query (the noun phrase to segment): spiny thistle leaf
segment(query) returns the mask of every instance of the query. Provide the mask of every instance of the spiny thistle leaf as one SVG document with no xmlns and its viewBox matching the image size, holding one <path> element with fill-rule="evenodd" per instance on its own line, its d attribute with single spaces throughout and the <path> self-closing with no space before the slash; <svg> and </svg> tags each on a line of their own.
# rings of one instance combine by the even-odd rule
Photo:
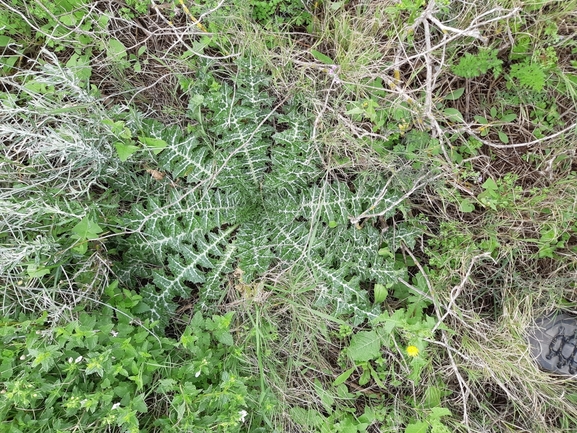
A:
<svg viewBox="0 0 577 433">
<path fill-rule="evenodd" d="M 398 196 L 392 191 L 380 196 L 386 179 L 378 176 L 366 177 L 356 174 L 356 181 L 327 180 L 316 144 L 309 139 L 311 121 L 296 104 L 287 104 L 283 113 L 273 111 L 273 101 L 265 91 L 269 79 L 253 59 L 238 60 L 236 73 L 231 84 L 214 85 L 215 79 L 207 75 L 203 81 L 210 84 L 210 88 L 195 88 L 194 93 L 203 94 L 204 114 L 196 128 L 186 137 L 173 128 L 149 129 L 146 133 L 169 144 L 158 156 L 158 164 L 170 177 L 182 180 L 162 196 L 153 197 L 134 206 L 126 221 L 127 226 L 136 231 L 124 244 L 124 264 L 119 272 L 128 284 L 137 278 L 144 287 L 142 292 L 153 319 L 164 325 L 175 310 L 174 299 L 190 297 L 193 290 L 198 290 L 199 304 L 204 308 L 226 293 L 235 268 L 245 284 L 263 277 L 272 267 L 298 265 L 311 270 L 317 279 L 319 290 L 318 303 L 332 306 L 335 313 L 353 315 L 355 324 L 377 316 L 380 308 L 370 303 L 366 285 L 396 282 L 406 270 L 397 270 L 390 258 L 379 255 L 378 251 L 385 245 L 393 251 L 401 245 L 393 233 L 376 228 L 374 218 L 356 226 L 350 223 L 350 219 L 368 210 L 381 213 L 384 219 L 397 213 Z M 409 245 L 418 233 L 411 225 L 399 231 L 400 239 Z"/>
</svg>

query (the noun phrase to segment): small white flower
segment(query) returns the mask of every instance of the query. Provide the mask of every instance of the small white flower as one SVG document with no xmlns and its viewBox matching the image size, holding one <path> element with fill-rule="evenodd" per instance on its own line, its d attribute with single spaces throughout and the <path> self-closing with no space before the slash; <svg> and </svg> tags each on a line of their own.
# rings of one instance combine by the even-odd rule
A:
<svg viewBox="0 0 577 433">
<path fill-rule="evenodd" d="M 243 410 L 241 410 L 240 412 L 239 410 L 240 422 L 244 422 L 247 415 L 248 415 L 247 411 Z"/>
<path fill-rule="evenodd" d="M 20 360 L 25 360 L 26 356 L 25 355 L 21 355 L 20 358 Z"/>
<path fill-rule="evenodd" d="M 113 404 L 113 405 L 111 409 L 114 410 L 119 408 L 120 407 L 120 403 L 117 403 Z"/>
<path fill-rule="evenodd" d="M 76 363 L 78 363 L 82 361 L 83 359 L 83 357 L 82 356 L 78 356 L 74 361 Z"/>
<path fill-rule="evenodd" d="M 69 363 L 73 363 L 73 359 L 71 356 L 68 360 Z"/>
<path fill-rule="evenodd" d="M 117 332 L 113 330 L 110 331 L 110 332 L 113 337 L 117 337 L 118 336 L 118 332 Z"/>
<path fill-rule="evenodd" d="M 201 370 L 200 370 L 195 373 L 195 377 L 199 377 L 201 373 Z"/>
</svg>

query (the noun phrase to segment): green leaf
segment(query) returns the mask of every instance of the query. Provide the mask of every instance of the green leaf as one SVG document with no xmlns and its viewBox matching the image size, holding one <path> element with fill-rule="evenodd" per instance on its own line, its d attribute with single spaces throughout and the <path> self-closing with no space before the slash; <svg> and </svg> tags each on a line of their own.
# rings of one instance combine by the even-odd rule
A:
<svg viewBox="0 0 577 433">
<path fill-rule="evenodd" d="M 14 42 L 13 39 L 5 35 L 0 35 L 0 47 L 5 47 Z"/>
<path fill-rule="evenodd" d="M 509 139 L 507 135 L 502 131 L 498 131 L 498 134 L 500 141 L 504 143 L 504 144 L 508 144 L 509 143 Z"/>
<path fill-rule="evenodd" d="M 354 367 L 347 370 L 341 374 L 334 380 L 333 385 L 334 386 L 338 386 L 346 381 L 356 369 L 356 367 Z"/>
<path fill-rule="evenodd" d="M 60 16 L 60 21 L 67 26 L 72 27 L 76 25 L 77 24 L 77 20 L 76 17 L 72 14 L 68 14 Z"/>
<path fill-rule="evenodd" d="M 123 43 L 116 39 L 110 39 L 108 42 L 108 47 L 107 52 L 109 56 L 113 58 L 120 59 L 126 57 L 127 53 L 126 52 L 126 48 Z"/>
<path fill-rule="evenodd" d="M 459 110 L 452 108 L 446 108 L 443 112 L 443 113 L 447 118 L 449 120 L 453 122 L 457 122 L 461 123 L 465 121 L 464 120 L 463 116 L 460 112 Z"/>
<path fill-rule="evenodd" d="M 29 277 L 34 278 L 39 278 L 50 273 L 50 270 L 42 266 L 38 266 L 35 264 L 29 264 L 27 267 L 27 273 Z"/>
<path fill-rule="evenodd" d="M 440 406 L 442 393 L 440 388 L 436 386 L 430 386 L 425 390 L 424 403 L 424 408 L 432 408 Z"/>
<path fill-rule="evenodd" d="M 130 157 L 131 155 L 140 150 L 139 147 L 129 144 L 125 144 L 121 142 L 116 142 L 114 145 L 116 149 L 119 159 L 123 162 L 127 161 Z"/>
<path fill-rule="evenodd" d="M 494 191 L 498 189 L 498 187 L 496 183 L 492 178 L 488 178 L 481 186 L 487 191 Z"/>
<path fill-rule="evenodd" d="M 537 63 L 524 62 L 511 65 L 510 76 L 518 79 L 520 84 L 537 92 L 541 92 L 546 84 L 546 75 L 542 66 Z"/>
<path fill-rule="evenodd" d="M 351 339 L 348 352 L 352 360 L 356 362 L 365 362 L 376 358 L 380 356 L 381 343 L 378 334 L 374 331 L 361 331 L 354 335 Z"/>
<path fill-rule="evenodd" d="M 432 408 L 430 417 L 435 418 L 440 418 L 443 416 L 448 416 L 452 415 L 451 411 L 449 409 L 445 408 L 437 407 L 433 407 L 435 408 Z"/>
<path fill-rule="evenodd" d="M 227 331 L 221 331 L 215 333 L 215 336 L 219 342 L 228 346 L 232 346 L 234 343 L 232 335 Z"/>
<path fill-rule="evenodd" d="M 365 112 L 365 110 L 363 108 L 359 107 L 353 107 L 345 112 L 345 114 L 350 115 L 355 115 L 364 114 Z"/>
<path fill-rule="evenodd" d="M 162 139 L 150 137 L 139 136 L 139 141 L 146 146 L 150 148 L 152 148 L 154 154 L 156 155 L 158 154 L 164 149 L 168 146 L 168 143 Z"/>
<path fill-rule="evenodd" d="M 452 91 L 443 98 L 446 100 L 456 100 L 460 98 L 463 95 L 465 88 L 459 88 L 453 91 Z"/>
<path fill-rule="evenodd" d="M 168 379 L 161 379 L 157 382 L 158 386 L 157 387 L 156 392 L 163 393 L 168 393 L 173 391 L 176 389 L 177 381 L 171 378 L 166 378 Z"/>
<path fill-rule="evenodd" d="M 71 231 L 76 234 L 79 239 L 97 239 L 99 234 L 103 232 L 102 228 L 98 224 L 88 217 L 84 217 L 81 221 L 74 226 Z"/>
<path fill-rule="evenodd" d="M 479 124 L 485 125 L 489 124 L 489 122 L 485 117 L 477 115 L 475 115 L 474 118 Z"/>
<path fill-rule="evenodd" d="M 425 422 L 418 422 L 414 423 L 409 423 L 405 429 L 405 433 L 427 433 L 428 428 L 428 424 Z"/>
<path fill-rule="evenodd" d="M 329 6 L 332 11 L 336 11 L 340 9 L 345 4 L 345 0 L 341 0 L 343 1 L 330 2 L 330 6 Z"/>
<path fill-rule="evenodd" d="M 394 258 L 395 255 L 392 253 L 388 247 L 384 247 L 380 249 L 379 248 L 378 255 L 383 257 L 386 258 Z"/>
<path fill-rule="evenodd" d="M 467 199 L 463 199 L 459 204 L 459 210 L 464 213 L 469 213 L 474 211 L 475 210 L 475 206 L 474 205 L 471 201 Z"/>
<path fill-rule="evenodd" d="M 131 408 L 137 411 L 137 412 L 144 413 L 148 412 L 148 408 L 147 405 L 144 400 L 144 394 L 140 394 L 134 397 L 133 397 L 130 404 L 131 404 Z"/>
<path fill-rule="evenodd" d="M 83 255 L 87 252 L 88 248 L 88 245 L 85 239 L 83 239 L 73 247 L 71 249 L 79 254 Z"/>
<path fill-rule="evenodd" d="M 369 366 L 365 366 L 362 370 L 363 370 L 361 375 L 358 381 L 359 385 L 362 386 L 366 385 L 369 381 L 370 380 L 371 374 Z"/>
<path fill-rule="evenodd" d="M 315 50 L 311 49 L 311 53 L 315 59 L 325 64 L 330 65 L 334 65 L 335 63 L 331 58 Z"/>
<path fill-rule="evenodd" d="M 517 119 L 517 114 L 513 113 L 505 115 L 500 119 L 503 122 L 511 122 Z"/>
<path fill-rule="evenodd" d="M 386 287 L 384 285 L 380 284 L 375 284 L 374 287 L 374 302 L 377 303 L 381 303 L 386 299 L 388 295 L 388 291 Z"/>
<path fill-rule="evenodd" d="M 459 59 L 459 63 L 451 68 L 453 72 L 458 76 L 466 78 L 472 78 L 477 77 L 486 73 L 491 69 L 493 69 L 495 75 L 499 74 L 501 70 L 502 61 L 497 58 L 498 53 L 498 49 L 485 49 L 481 48 L 476 55 L 469 53 L 465 53 L 465 55 Z"/>
</svg>

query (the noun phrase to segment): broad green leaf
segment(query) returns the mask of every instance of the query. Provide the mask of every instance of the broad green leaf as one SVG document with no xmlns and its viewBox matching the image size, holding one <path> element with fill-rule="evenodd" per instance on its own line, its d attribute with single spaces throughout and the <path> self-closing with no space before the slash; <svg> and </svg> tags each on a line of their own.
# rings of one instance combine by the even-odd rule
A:
<svg viewBox="0 0 577 433">
<path fill-rule="evenodd" d="M 459 210 L 464 213 L 469 213 L 474 211 L 475 210 L 475 206 L 474 205 L 471 201 L 467 199 L 463 199 L 460 203 L 459 206 Z"/>
<path fill-rule="evenodd" d="M 87 252 L 88 248 L 88 245 L 85 239 L 81 239 L 80 242 L 73 247 L 72 246 L 72 250 L 82 255 L 83 255 Z"/>
<path fill-rule="evenodd" d="M 19 56 L 6 56 L 4 57 L 0 57 L 0 66 L 4 66 L 6 69 L 10 67 L 14 66 L 19 59 Z"/>
<path fill-rule="evenodd" d="M 394 254 L 392 253 L 388 247 L 386 247 L 379 249 L 378 254 L 378 255 L 383 257 L 386 258 L 394 258 Z"/>
<path fill-rule="evenodd" d="M 110 39 L 108 42 L 108 48 L 107 52 L 110 57 L 118 59 L 126 57 L 127 53 L 126 52 L 126 48 L 123 43 L 116 39 Z"/>
<path fill-rule="evenodd" d="M 409 423 L 405 429 L 405 433 L 427 433 L 428 428 L 428 424 L 425 422 L 418 422 L 414 423 Z"/>
<path fill-rule="evenodd" d="M 176 380 L 175 380 L 171 378 L 166 378 L 168 379 L 160 379 L 157 383 L 158 385 L 156 389 L 156 392 L 162 393 L 166 393 L 171 392 L 175 390 L 177 384 Z"/>
<path fill-rule="evenodd" d="M 152 149 L 153 153 L 156 155 L 158 154 L 169 145 L 168 144 L 165 140 L 151 137 L 139 136 L 139 141 L 146 146 Z"/>
<path fill-rule="evenodd" d="M 475 115 L 474 118 L 479 124 L 485 125 L 489 124 L 489 122 L 485 117 L 477 115 Z"/>
<path fill-rule="evenodd" d="M 13 39 L 5 35 L 0 35 L 0 47 L 5 47 L 14 42 Z"/>
<path fill-rule="evenodd" d="M 492 178 L 488 178 L 482 185 L 483 188 L 487 191 L 493 191 L 497 190 L 498 187 L 496 183 Z"/>
<path fill-rule="evenodd" d="M 104 372 L 104 370 L 101 363 L 100 363 L 96 360 L 89 360 L 87 364 L 85 372 L 87 374 L 85 375 L 96 374 L 101 377 L 103 376 Z"/>
<path fill-rule="evenodd" d="M 388 295 L 388 291 L 386 287 L 384 285 L 380 284 L 375 284 L 374 287 L 374 302 L 377 303 L 381 303 L 385 300 Z"/>
<path fill-rule="evenodd" d="M 364 430 L 360 430 L 361 427 L 355 418 L 351 414 L 347 414 L 343 417 L 342 417 L 339 423 L 339 433 L 357 433 Z"/>
<path fill-rule="evenodd" d="M 82 80 L 89 80 L 92 74 L 92 69 L 90 65 L 90 60 L 88 56 L 80 56 L 75 53 L 70 58 L 67 62 L 66 66 L 71 69 L 78 78 Z"/>
<path fill-rule="evenodd" d="M 77 23 L 77 18 L 73 15 L 75 14 L 68 14 L 60 16 L 60 21 L 67 26 L 72 27 L 76 25 Z"/>
<path fill-rule="evenodd" d="M 311 50 L 311 53 L 315 59 L 325 64 L 330 65 L 334 65 L 335 63 L 331 58 L 315 50 Z"/>
<path fill-rule="evenodd" d="M 102 233 L 102 228 L 98 224 L 88 217 L 84 217 L 81 221 L 74 226 L 71 231 L 75 234 L 81 239 L 97 239 L 99 233 Z"/>
<path fill-rule="evenodd" d="M 342 1 L 330 2 L 330 9 L 334 11 L 336 11 L 340 9 L 345 3 L 345 1 L 344 0 Z"/>
<path fill-rule="evenodd" d="M 404 309 L 398 309 L 390 316 L 388 312 L 385 312 L 378 317 L 373 323 L 376 324 L 384 322 L 383 330 L 385 335 L 390 335 L 397 326 L 402 326 L 403 323 L 406 322 L 405 312 Z"/>
<path fill-rule="evenodd" d="M 425 408 L 432 408 L 440 406 L 441 402 L 442 393 L 440 388 L 436 386 L 429 386 L 425 391 L 424 402 L 423 404 Z"/>
<path fill-rule="evenodd" d="M 440 407 L 435 407 L 431 409 L 431 413 L 432 412 L 430 416 L 433 418 L 440 418 L 443 416 L 448 416 L 452 415 L 451 411 L 449 409 Z"/>
<path fill-rule="evenodd" d="M 356 367 L 354 367 L 347 370 L 341 374 L 334 380 L 333 385 L 333 386 L 337 386 L 345 382 L 351 375 L 351 374 L 355 371 Z"/>
<path fill-rule="evenodd" d="M 446 100 L 456 100 L 460 98 L 463 94 L 465 89 L 463 88 L 459 88 L 453 91 L 452 91 L 443 98 Z"/>
<path fill-rule="evenodd" d="M 517 114 L 513 113 L 505 115 L 501 118 L 502 123 L 503 122 L 511 122 L 517 119 Z"/>
<path fill-rule="evenodd" d="M 504 143 L 504 144 L 508 144 L 509 143 L 509 139 L 507 135 L 502 131 L 498 131 L 498 134 L 500 141 Z"/>
<path fill-rule="evenodd" d="M 146 403 L 145 403 L 143 394 L 140 394 L 136 396 L 131 400 L 131 405 L 132 409 L 136 410 L 137 412 L 144 413 L 148 412 L 148 408 Z"/>
<path fill-rule="evenodd" d="M 42 266 L 38 266 L 35 264 L 29 264 L 27 267 L 27 273 L 29 277 L 34 278 L 39 278 L 50 273 L 50 270 Z"/>
<path fill-rule="evenodd" d="M 354 107 L 351 109 L 346 111 L 345 114 L 350 115 L 355 115 L 364 114 L 365 112 L 365 110 L 363 108 L 359 107 Z"/>
<path fill-rule="evenodd" d="M 378 334 L 374 331 L 361 331 L 354 335 L 351 339 L 348 352 L 352 360 L 356 362 L 365 362 L 376 358 L 380 355 L 381 343 Z"/>
<path fill-rule="evenodd" d="M 232 335 L 227 331 L 221 331 L 219 332 L 215 332 L 215 336 L 219 342 L 228 346 L 233 346 L 234 342 Z"/>
<path fill-rule="evenodd" d="M 116 142 L 114 145 L 116 149 L 119 159 L 123 162 L 127 161 L 130 157 L 131 155 L 140 150 L 140 148 L 136 146 L 130 144 L 126 144 L 121 142 Z"/>
<path fill-rule="evenodd" d="M 446 108 L 443 112 L 443 113 L 447 118 L 449 120 L 453 122 L 464 122 L 464 120 L 463 116 L 460 112 L 459 110 L 452 108 Z"/>
</svg>

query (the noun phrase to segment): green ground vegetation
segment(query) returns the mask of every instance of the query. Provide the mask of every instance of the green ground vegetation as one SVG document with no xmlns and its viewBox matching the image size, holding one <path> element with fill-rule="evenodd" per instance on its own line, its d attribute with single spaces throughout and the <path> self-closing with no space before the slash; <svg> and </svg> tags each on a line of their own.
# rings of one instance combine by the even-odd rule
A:
<svg viewBox="0 0 577 433">
<path fill-rule="evenodd" d="M 326 433 L 563 432 L 577 429 L 577 383 L 541 372 L 530 357 L 524 330 L 537 315 L 559 308 L 571 312 L 577 307 L 577 176 L 575 172 L 577 76 L 576 1 L 273 0 L 167 0 L 0 0 L 0 342 L 0 432 L 297 432 Z"/>
</svg>

